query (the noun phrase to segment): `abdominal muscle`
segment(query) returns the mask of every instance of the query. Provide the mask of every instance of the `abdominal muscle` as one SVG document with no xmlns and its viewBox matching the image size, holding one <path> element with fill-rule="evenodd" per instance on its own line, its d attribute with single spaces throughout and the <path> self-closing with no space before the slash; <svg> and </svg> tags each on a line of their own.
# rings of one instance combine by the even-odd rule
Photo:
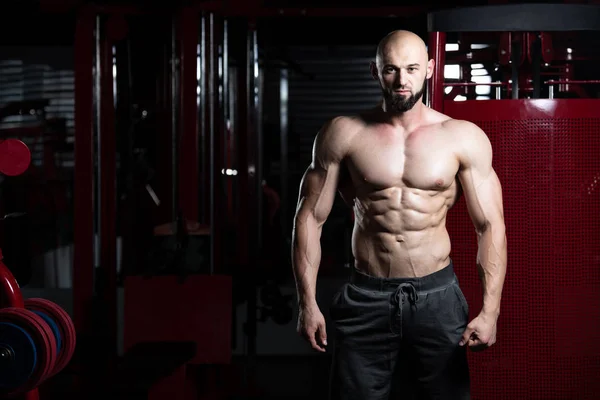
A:
<svg viewBox="0 0 600 400">
<path fill-rule="evenodd" d="M 354 198 L 355 223 L 352 238 L 352 247 L 356 269 L 369 275 L 381 277 L 421 277 L 440 270 L 449 264 L 451 247 L 450 238 L 445 225 L 447 211 L 450 205 L 451 193 L 412 190 L 404 188 L 391 188 L 378 192 L 373 192 L 366 196 Z"/>
</svg>

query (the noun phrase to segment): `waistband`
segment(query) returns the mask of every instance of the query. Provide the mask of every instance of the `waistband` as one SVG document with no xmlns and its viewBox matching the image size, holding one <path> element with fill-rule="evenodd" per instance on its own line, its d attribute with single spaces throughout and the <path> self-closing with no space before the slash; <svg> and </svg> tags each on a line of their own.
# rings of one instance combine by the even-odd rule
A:
<svg viewBox="0 0 600 400">
<path fill-rule="evenodd" d="M 422 277 L 392 278 L 375 277 L 364 273 L 354 268 L 350 278 L 350 282 L 357 286 L 371 290 L 384 291 L 394 291 L 401 285 L 411 284 L 415 288 L 417 292 L 433 291 L 437 289 L 441 289 L 448 286 L 456 281 L 452 260 L 448 265 L 440 270 Z"/>
</svg>

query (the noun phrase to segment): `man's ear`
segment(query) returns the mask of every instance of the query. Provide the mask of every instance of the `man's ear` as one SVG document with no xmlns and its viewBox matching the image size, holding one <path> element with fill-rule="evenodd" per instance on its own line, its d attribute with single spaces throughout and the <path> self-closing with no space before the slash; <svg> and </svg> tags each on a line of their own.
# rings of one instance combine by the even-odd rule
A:
<svg viewBox="0 0 600 400">
<path fill-rule="evenodd" d="M 373 78 L 373 79 L 377 80 L 379 79 L 378 74 L 377 67 L 375 62 L 371 62 L 370 64 L 370 68 L 371 74 Z"/>
<path fill-rule="evenodd" d="M 434 59 L 430 59 L 427 64 L 427 73 L 426 78 L 429 79 L 430 79 L 433 74 L 433 73 L 435 66 L 435 61 Z"/>
</svg>

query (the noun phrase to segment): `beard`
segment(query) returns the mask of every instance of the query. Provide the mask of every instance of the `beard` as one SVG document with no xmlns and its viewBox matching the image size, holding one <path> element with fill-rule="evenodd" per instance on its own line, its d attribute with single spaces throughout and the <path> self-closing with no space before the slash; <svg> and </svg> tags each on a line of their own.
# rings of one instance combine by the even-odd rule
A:
<svg viewBox="0 0 600 400">
<path fill-rule="evenodd" d="M 421 100 L 425 90 L 426 86 L 426 81 L 425 79 L 422 86 L 419 91 L 407 97 L 395 93 L 391 93 L 387 91 L 384 91 L 384 96 L 386 105 L 388 110 L 392 112 L 397 112 L 399 113 L 408 111 L 412 109 L 417 102 Z"/>
</svg>

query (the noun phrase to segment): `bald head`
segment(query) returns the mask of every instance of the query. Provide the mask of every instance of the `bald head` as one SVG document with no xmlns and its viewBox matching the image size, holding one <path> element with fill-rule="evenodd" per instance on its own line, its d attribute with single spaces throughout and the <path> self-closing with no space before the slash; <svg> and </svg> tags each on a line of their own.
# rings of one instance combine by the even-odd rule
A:
<svg viewBox="0 0 600 400">
<path fill-rule="evenodd" d="M 385 63 L 386 59 L 390 58 L 399 53 L 410 53 L 411 58 L 418 58 L 421 62 L 425 61 L 426 62 L 428 58 L 427 48 L 425 42 L 417 35 L 412 32 L 403 30 L 396 30 L 385 36 L 379 43 L 377 47 L 376 58 L 376 62 L 379 68 Z"/>
<path fill-rule="evenodd" d="M 374 79 L 378 80 L 383 93 L 385 109 L 396 112 L 405 112 L 411 110 L 421 99 L 425 89 L 426 81 L 433 74 L 434 61 L 429 59 L 426 45 L 419 36 L 409 31 L 399 30 L 390 33 L 381 40 L 377 48 L 376 61 L 371 63 L 371 71 Z"/>
</svg>

